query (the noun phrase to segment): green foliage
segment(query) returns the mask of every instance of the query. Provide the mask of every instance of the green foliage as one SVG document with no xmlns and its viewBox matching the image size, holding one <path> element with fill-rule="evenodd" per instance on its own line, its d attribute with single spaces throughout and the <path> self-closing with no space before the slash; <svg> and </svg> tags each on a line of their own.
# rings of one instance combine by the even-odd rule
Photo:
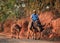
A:
<svg viewBox="0 0 60 43">
<path fill-rule="evenodd" d="M 21 8 L 21 3 L 23 3 L 23 2 L 21 2 L 21 0 L 0 0 L 0 22 L 2 22 L 5 21 L 8 17 L 10 19 L 12 18 L 12 19 L 16 19 L 16 17 L 22 17 L 22 16 L 26 16 L 27 14 L 24 14 L 24 13 L 27 13 L 25 12 L 23 13 L 23 14 L 21 14 L 21 11 L 28 10 L 29 11 L 29 10 L 38 9 L 40 10 L 47 6 L 47 5 L 50 6 L 52 8 L 58 9 L 60 11 L 60 3 L 59 3 L 59 0 L 26 0 L 26 1 L 24 0 L 25 2 L 24 3 L 26 4 L 26 7 L 25 8 Z M 17 7 L 20 6 L 20 8 Z M 18 1 L 18 3 L 16 1 Z M 19 4 L 17 5 L 17 4 Z M 16 6 L 15 5 L 16 5 Z M 26 8 L 26 9 L 25 9 Z"/>
<path fill-rule="evenodd" d="M 0 22 L 4 22 L 8 18 L 8 16 L 13 15 L 14 11 L 13 11 L 13 8 L 14 8 L 14 3 L 15 3 L 15 0 L 9 0 L 5 2 L 5 1 L 2 1 L 2 0 L 0 1 Z M 16 16 L 15 14 L 14 16 Z M 12 13 L 11 12 L 12 12 Z M 11 13 L 11 14 L 10 13 Z M 10 18 L 11 18 L 11 17 Z"/>
<path fill-rule="evenodd" d="M 0 18 L 0 22 L 3 22 L 7 19 L 8 15 L 6 14 L 7 15 L 2 15 Z"/>
</svg>

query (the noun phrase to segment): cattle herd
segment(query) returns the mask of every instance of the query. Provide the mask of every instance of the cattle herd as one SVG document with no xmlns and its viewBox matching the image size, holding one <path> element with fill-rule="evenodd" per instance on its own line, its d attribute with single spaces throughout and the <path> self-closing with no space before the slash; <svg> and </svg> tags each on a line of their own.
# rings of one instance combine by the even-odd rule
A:
<svg viewBox="0 0 60 43">
<path fill-rule="evenodd" d="M 40 20 L 42 25 L 46 25 L 43 27 L 44 29 L 42 32 L 38 31 L 39 32 L 35 31 L 34 32 L 34 28 L 32 32 L 32 29 L 31 31 L 29 27 L 30 25 L 31 20 L 30 17 L 23 18 L 19 20 L 14 21 L 12 20 L 7 20 L 4 24 L 4 31 L 5 33 L 9 33 L 11 36 L 11 38 L 15 38 L 24 39 L 50 39 L 54 38 L 52 39 L 56 38 L 60 38 L 60 18 L 57 18 L 54 12 L 50 11 L 46 11 L 42 13 L 42 11 L 39 16 L 39 20 Z M 58 14 L 57 13 L 57 15 L 58 15 Z"/>
</svg>

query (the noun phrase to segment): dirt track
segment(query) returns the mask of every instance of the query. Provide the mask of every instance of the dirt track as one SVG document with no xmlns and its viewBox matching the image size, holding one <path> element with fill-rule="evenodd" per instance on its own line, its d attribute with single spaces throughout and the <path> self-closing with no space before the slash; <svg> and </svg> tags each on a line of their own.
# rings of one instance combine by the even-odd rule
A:
<svg viewBox="0 0 60 43">
<path fill-rule="evenodd" d="M 35 40 L 27 40 L 23 39 L 25 40 L 15 39 L 8 39 L 4 38 L 6 39 L 0 39 L 0 43 L 60 43 L 58 42 L 47 41 Z"/>
<path fill-rule="evenodd" d="M 60 43 L 60 42 L 55 42 L 51 41 L 39 40 L 33 40 L 29 39 L 31 40 L 27 39 L 15 39 L 7 38 L 6 36 L 2 35 L 0 35 L 0 43 Z"/>
</svg>

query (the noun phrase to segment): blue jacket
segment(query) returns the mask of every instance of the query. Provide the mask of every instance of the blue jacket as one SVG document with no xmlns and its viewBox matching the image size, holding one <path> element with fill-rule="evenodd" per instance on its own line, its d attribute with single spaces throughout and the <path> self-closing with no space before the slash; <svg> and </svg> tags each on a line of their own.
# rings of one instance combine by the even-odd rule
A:
<svg viewBox="0 0 60 43">
<path fill-rule="evenodd" d="M 33 21 L 39 20 L 38 19 L 38 15 L 36 14 L 32 14 L 31 17 Z"/>
</svg>

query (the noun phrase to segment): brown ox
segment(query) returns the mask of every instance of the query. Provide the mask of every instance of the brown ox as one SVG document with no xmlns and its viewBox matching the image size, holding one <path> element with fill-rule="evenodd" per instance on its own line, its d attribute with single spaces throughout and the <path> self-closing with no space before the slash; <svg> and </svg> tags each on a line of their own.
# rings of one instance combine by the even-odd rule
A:
<svg viewBox="0 0 60 43">
<path fill-rule="evenodd" d="M 41 36 L 40 31 L 40 27 L 37 26 L 37 23 L 35 23 L 34 22 L 33 27 L 31 31 L 30 28 L 31 23 L 29 23 L 28 28 L 27 36 L 30 40 L 30 38 L 35 39 L 40 39 L 40 34 Z"/>
<path fill-rule="evenodd" d="M 30 20 L 30 18 L 28 16 L 27 18 L 23 18 L 22 21 L 22 28 L 20 32 L 20 39 L 22 39 L 27 38 L 27 34 L 28 28 L 28 24 Z M 18 21 L 19 21 L 19 20 L 18 19 Z"/>
<path fill-rule="evenodd" d="M 20 26 L 17 24 L 13 24 L 11 28 L 11 37 L 14 38 L 19 38 L 19 34 L 21 30 L 21 26 Z"/>
<path fill-rule="evenodd" d="M 52 29 L 51 24 L 51 22 L 55 17 L 54 13 L 51 11 L 47 11 L 42 13 L 41 13 L 39 17 L 40 20 L 43 25 L 45 24 L 44 29 L 45 30 L 41 33 L 42 37 L 40 38 L 46 39 L 44 38 L 48 38 L 51 33 Z"/>
<path fill-rule="evenodd" d="M 48 28 L 43 31 L 43 36 L 44 34 L 43 38 L 44 36 L 47 40 L 47 38 L 50 39 L 56 39 L 56 38 L 60 40 L 59 37 L 60 39 L 60 18 L 59 18 L 52 20 L 49 25 L 51 26 L 47 26 Z"/>
<path fill-rule="evenodd" d="M 60 37 L 60 18 L 58 18 L 54 20 L 53 19 L 52 23 L 51 23 L 53 28 L 52 33 L 50 36 L 51 37 L 55 37 L 53 38 L 58 37 Z"/>
</svg>

